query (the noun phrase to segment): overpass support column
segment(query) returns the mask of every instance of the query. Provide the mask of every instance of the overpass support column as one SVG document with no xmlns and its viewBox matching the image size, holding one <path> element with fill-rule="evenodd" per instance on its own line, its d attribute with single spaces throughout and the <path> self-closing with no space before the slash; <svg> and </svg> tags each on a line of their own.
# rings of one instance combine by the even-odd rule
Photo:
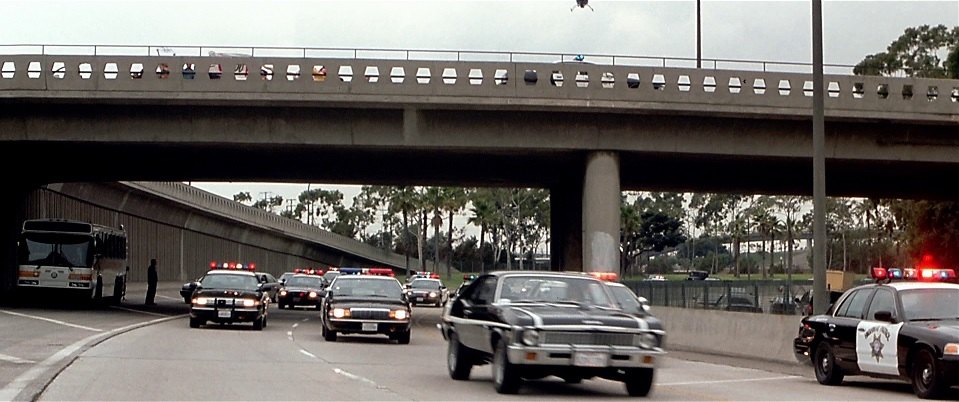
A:
<svg viewBox="0 0 959 402">
<path fill-rule="evenodd" d="M 609 271 L 620 273 L 620 212 L 621 196 L 619 155 L 614 152 L 598 151 L 587 155 L 582 199 L 583 253 L 583 272 Z"/>
<path fill-rule="evenodd" d="M 570 175 L 561 183 L 550 188 L 550 243 L 551 269 L 555 271 L 582 271 L 583 254 L 582 243 L 583 237 L 582 222 L 583 180 L 582 169 L 576 169 L 576 174 Z"/>
<path fill-rule="evenodd" d="M 16 285 L 17 277 L 16 243 L 26 212 L 26 200 L 35 187 L 21 183 L 7 183 L 4 197 L 0 198 L 0 298 L 11 294 Z"/>
</svg>

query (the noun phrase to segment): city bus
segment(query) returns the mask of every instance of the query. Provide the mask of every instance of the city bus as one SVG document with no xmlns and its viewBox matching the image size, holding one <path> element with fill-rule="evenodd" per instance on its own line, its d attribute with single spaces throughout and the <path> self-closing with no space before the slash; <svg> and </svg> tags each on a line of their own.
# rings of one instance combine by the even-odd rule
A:
<svg viewBox="0 0 959 402">
<path fill-rule="evenodd" d="M 112 296 L 118 303 L 125 293 L 128 248 L 127 235 L 122 226 L 118 229 L 86 222 L 62 219 L 34 219 L 24 221 L 18 241 L 18 276 L 17 287 L 22 290 L 31 289 L 40 289 L 65 291 L 82 298 L 100 301 L 105 296 Z"/>
</svg>

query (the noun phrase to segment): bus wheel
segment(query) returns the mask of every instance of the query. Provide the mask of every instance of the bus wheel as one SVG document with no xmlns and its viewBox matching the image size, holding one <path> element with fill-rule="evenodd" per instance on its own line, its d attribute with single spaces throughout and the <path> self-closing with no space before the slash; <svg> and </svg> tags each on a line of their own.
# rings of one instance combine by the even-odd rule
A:
<svg viewBox="0 0 959 402">
<path fill-rule="evenodd" d="M 98 276 L 94 288 L 93 300 L 95 301 L 99 301 L 102 299 L 103 287 L 102 281 L 101 277 Z"/>
</svg>

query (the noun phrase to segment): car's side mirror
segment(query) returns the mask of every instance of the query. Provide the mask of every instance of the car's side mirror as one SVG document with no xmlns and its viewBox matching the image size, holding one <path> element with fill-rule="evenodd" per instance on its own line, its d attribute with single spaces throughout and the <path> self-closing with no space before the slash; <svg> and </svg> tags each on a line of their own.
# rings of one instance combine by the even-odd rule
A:
<svg viewBox="0 0 959 402">
<path fill-rule="evenodd" d="M 319 298 L 325 298 L 327 295 L 327 291 L 322 289 L 317 292 Z"/>
<path fill-rule="evenodd" d="M 874 315 L 874 319 L 877 321 L 887 322 L 891 323 L 895 323 L 895 319 L 892 317 L 892 313 L 889 311 L 877 311 Z"/>
</svg>

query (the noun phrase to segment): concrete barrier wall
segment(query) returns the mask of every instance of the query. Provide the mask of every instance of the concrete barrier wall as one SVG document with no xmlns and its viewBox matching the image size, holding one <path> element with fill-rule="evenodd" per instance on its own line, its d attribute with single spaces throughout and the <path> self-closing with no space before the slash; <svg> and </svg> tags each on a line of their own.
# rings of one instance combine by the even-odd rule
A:
<svg viewBox="0 0 959 402">
<path fill-rule="evenodd" d="M 786 363 L 797 363 L 792 351 L 792 343 L 798 332 L 801 317 L 694 309 L 653 306 L 653 314 L 662 320 L 666 329 L 666 349 L 671 349 L 706 352 L 716 354 L 763 359 Z"/>
</svg>

